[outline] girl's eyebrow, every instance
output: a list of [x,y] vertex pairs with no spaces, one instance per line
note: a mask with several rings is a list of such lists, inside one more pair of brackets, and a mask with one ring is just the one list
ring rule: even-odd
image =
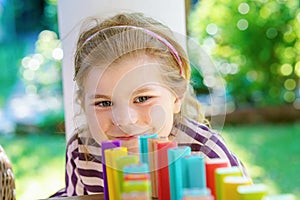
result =
[[[132,95],[136,95],[140,93],[148,92],[153,90],[153,86],[145,86],[147,87],[143,87],[139,89],[138,89],[132,93],[134,94]],[[97,94],[89,96],[90,99],[95,99],[100,98],[104,99],[108,99],[112,98],[108,95],[100,94]]]
[[97,94],[93,95],[92,95],[88,98],[92,99],[96,99],[100,98],[105,99],[109,99],[111,98],[107,95]]
[[151,86],[145,86],[147,87],[143,87],[133,92],[133,95],[136,95],[140,93],[148,92],[153,90],[153,87]]

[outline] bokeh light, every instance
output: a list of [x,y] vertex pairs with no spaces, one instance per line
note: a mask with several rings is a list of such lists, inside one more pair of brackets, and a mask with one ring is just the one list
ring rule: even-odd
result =
[[249,24],[248,25],[248,21],[245,19],[241,19],[237,22],[237,26],[239,30],[243,31],[247,29]]
[[207,38],[203,41],[203,48],[207,53],[211,53],[212,49],[214,49],[216,47],[216,43],[214,39],[215,38],[209,37]]
[[254,82],[258,79],[258,75],[257,71],[253,70],[252,70],[248,72],[247,73],[246,77],[250,82]]
[[300,76],[300,61],[298,61],[295,65],[295,73],[299,78]]
[[208,24],[206,28],[206,32],[211,35],[215,35],[218,31],[218,28],[216,24],[212,23]]
[[293,69],[292,65],[288,64],[283,64],[280,68],[280,73],[284,76],[288,76],[292,74],[293,70]]
[[230,74],[234,74],[238,73],[239,69],[238,65],[234,63],[222,62],[224,63],[221,63],[219,67],[219,72],[220,70],[221,74],[226,75]]
[[295,93],[292,91],[285,91],[283,97],[286,102],[291,103],[295,100]]
[[41,66],[44,62],[45,60],[45,59],[43,55],[39,53],[37,53],[33,55],[32,58],[38,61]]
[[250,9],[250,7],[248,3],[242,2],[244,3],[240,3],[238,7],[239,14],[240,13],[244,15],[248,13]]
[[294,90],[296,87],[296,81],[293,79],[287,79],[286,81],[285,79],[284,86],[287,90]]
[[275,2],[271,2],[264,4],[264,7],[263,5],[259,12],[259,16],[264,19],[265,19],[269,18],[272,13],[275,12],[276,8],[277,7]]
[[30,70],[31,69],[28,69],[24,70],[23,74],[23,78],[28,81],[30,81],[34,79],[35,78],[35,74],[34,71]]
[[284,57],[288,60],[293,60],[294,59],[296,54],[293,47],[287,47],[284,51]]
[[27,86],[26,87],[25,89],[26,93],[31,94],[36,94],[37,92],[37,87],[35,85],[31,84]]
[[63,56],[63,50],[60,48],[55,48],[52,53],[52,57],[56,60],[62,60]]
[[270,27],[272,28],[269,28],[266,32],[266,37],[270,39],[274,39],[278,34],[278,32],[276,28]]
[[294,41],[297,37],[293,31],[293,28],[292,27],[288,25],[287,28],[288,26],[288,30],[284,33],[283,38],[285,41],[285,42],[290,43],[294,42]]

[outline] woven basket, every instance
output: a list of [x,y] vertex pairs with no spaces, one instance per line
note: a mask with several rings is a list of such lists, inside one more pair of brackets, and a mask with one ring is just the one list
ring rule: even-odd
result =
[[14,200],[16,199],[15,194],[15,185],[13,173],[11,163],[8,158],[0,144],[0,200]]

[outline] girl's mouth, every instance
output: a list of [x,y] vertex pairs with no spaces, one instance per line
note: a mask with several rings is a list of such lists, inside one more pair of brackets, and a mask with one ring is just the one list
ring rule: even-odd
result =
[[116,139],[121,140],[127,140],[138,139],[138,136],[121,136],[119,137],[115,137]]

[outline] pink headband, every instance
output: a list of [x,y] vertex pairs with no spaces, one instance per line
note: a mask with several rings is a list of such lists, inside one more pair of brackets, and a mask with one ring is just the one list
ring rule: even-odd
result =
[[137,30],[141,30],[146,33],[155,38],[163,44],[168,47],[168,48],[176,59],[180,67],[180,74],[182,75],[183,68],[182,64],[182,60],[180,58],[178,53],[174,47],[164,38],[154,32],[144,28],[135,26],[127,25],[118,25],[120,26],[116,26],[105,28],[95,33],[89,37],[87,39],[83,44],[84,45],[92,39],[100,32],[104,31],[111,28],[131,28]]

